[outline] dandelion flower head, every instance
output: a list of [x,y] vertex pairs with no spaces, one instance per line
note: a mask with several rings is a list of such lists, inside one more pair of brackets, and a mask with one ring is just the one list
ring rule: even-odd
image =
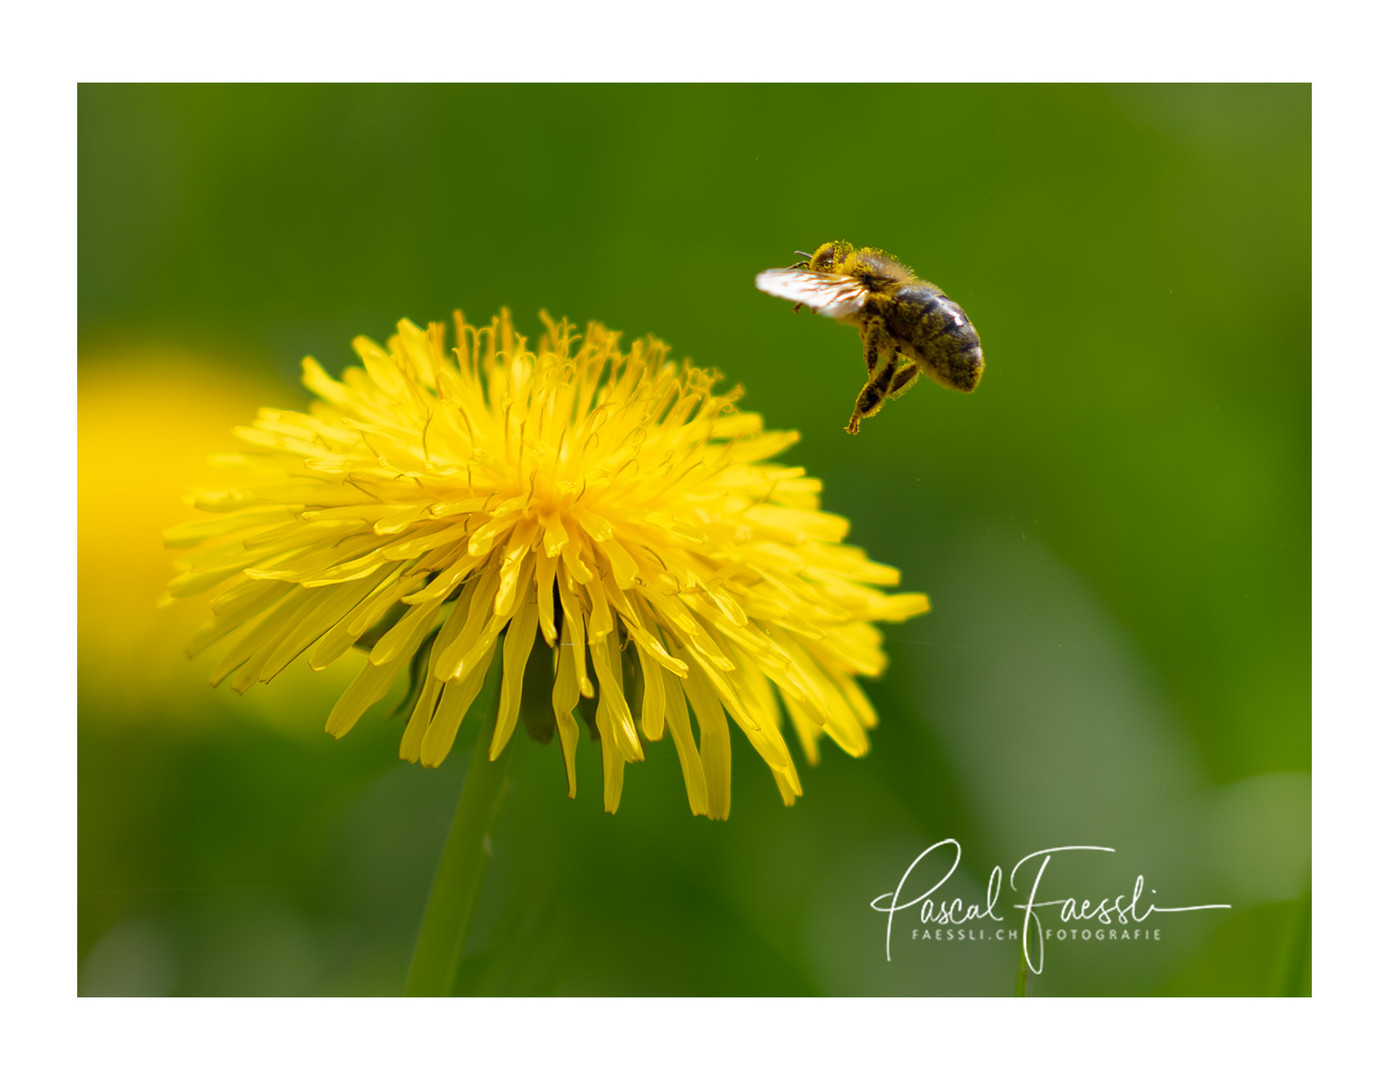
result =
[[885,593],[900,575],[843,543],[849,522],[819,509],[820,481],[771,460],[799,438],[795,432],[765,431],[760,416],[735,408],[740,390],[715,394],[716,374],[669,360],[667,347],[652,338],[621,349],[618,335],[594,324],[584,333],[550,320],[534,352],[504,314],[479,331],[456,316],[456,348],[446,350],[444,325],[402,322],[385,347],[361,337],[353,344],[362,362],[334,380],[312,357],[303,362],[305,384],[318,398],[307,413],[266,409],[236,433],[247,449],[219,460],[238,474],[234,487],[195,494],[193,505],[217,515],[169,531],[167,544],[192,549],[169,588],[170,599],[212,591],[212,618],[191,644],[190,654],[233,637],[211,677],[240,691],[269,680],[302,653],[319,670],[359,648],[366,663],[330,713],[326,730],[340,738],[404,673],[412,677],[400,757],[435,767],[446,758],[498,652],[501,686],[489,754],[500,756],[521,717],[557,733],[571,798],[582,721],[601,742],[604,807],[617,810],[625,765],[642,761],[650,744],[671,734],[692,812],[726,819],[731,797],[730,717],[762,757],[788,806],[802,788],[783,733],[783,713],[811,764],[823,734],[857,757],[877,716],[855,679],[881,674],[886,662],[876,621],[899,621],[928,609],[925,595]]

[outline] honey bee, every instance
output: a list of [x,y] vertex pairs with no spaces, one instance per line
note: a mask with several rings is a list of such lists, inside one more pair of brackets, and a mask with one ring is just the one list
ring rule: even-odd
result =
[[813,254],[796,251],[804,260],[785,268],[764,270],[754,281],[760,291],[795,302],[795,311],[804,305],[819,314],[859,328],[868,376],[845,431],[857,435],[862,419],[876,415],[884,401],[903,395],[923,373],[946,388],[967,392],[976,389],[985,366],[977,332],[961,308],[936,286],[915,276],[913,270],[881,251],[840,241],[822,244]]

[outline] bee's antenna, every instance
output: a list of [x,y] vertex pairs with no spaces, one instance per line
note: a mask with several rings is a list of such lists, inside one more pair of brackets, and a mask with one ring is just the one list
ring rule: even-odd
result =
[[793,253],[803,257],[809,259],[813,257],[813,253],[796,250]]

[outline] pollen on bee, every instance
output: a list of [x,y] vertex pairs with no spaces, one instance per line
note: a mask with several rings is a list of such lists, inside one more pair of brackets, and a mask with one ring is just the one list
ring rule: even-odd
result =
[[912,269],[880,249],[856,248],[845,240],[820,245],[806,263],[764,271],[754,278],[758,290],[792,302],[795,313],[804,305],[825,317],[855,326],[860,334],[868,376],[846,430],[856,435],[862,420],[879,412],[884,402],[904,395],[922,373],[949,389],[972,393],[982,376],[983,357],[976,330],[964,312],[936,286],[917,277]]

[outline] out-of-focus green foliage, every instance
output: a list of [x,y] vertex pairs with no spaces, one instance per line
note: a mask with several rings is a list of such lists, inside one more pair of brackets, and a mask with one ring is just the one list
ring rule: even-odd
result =
[[[579,800],[566,800],[557,747],[518,746],[464,977],[474,992],[540,994],[1010,994],[1017,944],[911,942],[912,913],[899,914],[890,965],[883,959],[883,918],[868,907],[930,842],[957,837],[965,854],[950,891],[981,900],[990,869],[1049,845],[1102,844],[1117,853],[1058,867],[1057,895],[1117,895],[1141,872],[1159,904],[1232,903],[1232,910],[1160,916],[1161,941],[1050,944],[1033,994],[1288,994],[1310,988],[1310,89],[1305,86],[86,87],[79,92],[80,533],[79,990],[91,994],[398,993],[467,754],[433,773],[398,762],[389,699],[339,744],[320,733],[342,680],[296,670],[242,698],[201,684],[210,663],[180,654],[189,615],[150,612],[168,557],[157,547],[194,450],[226,448],[239,413],[202,427],[166,399],[144,414],[110,384],[139,377],[226,405],[228,379],[268,405],[301,407],[297,361],[310,352],[336,373],[359,332],[384,340],[398,319],[486,318],[504,304],[534,333],[539,310],[659,337],[747,388],[743,405],[804,436],[785,459],[825,479],[825,505],[853,520],[852,538],[933,598],[933,613],[889,631],[892,669],[869,689],[884,719],[861,762],[830,747],[789,810],[750,749],[736,739],[732,820],[691,819],[668,741],[628,774],[619,814],[603,815],[597,746],[581,745]],[[834,237],[889,249],[960,301],[979,329],[989,367],[972,397],[921,385],[849,437],[842,430],[864,372],[853,333],[755,292],[753,274]]]

